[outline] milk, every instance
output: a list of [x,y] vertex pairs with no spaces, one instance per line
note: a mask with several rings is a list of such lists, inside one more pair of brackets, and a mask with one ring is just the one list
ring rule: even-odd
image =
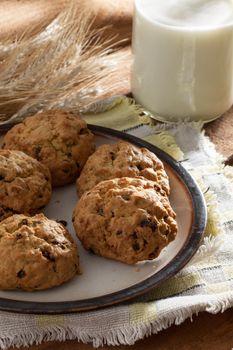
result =
[[155,114],[158,119],[169,121],[176,121],[186,118],[197,120],[209,121],[223,114],[233,104],[233,0],[136,0],[133,30],[133,48],[134,60],[131,79],[132,91],[136,101]]

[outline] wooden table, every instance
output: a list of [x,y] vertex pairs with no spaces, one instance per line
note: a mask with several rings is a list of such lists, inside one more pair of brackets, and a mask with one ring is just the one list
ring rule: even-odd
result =
[[[172,327],[148,338],[140,341],[129,348],[132,350],[146,349],[150,350],[201,350],[205,349],[216,350],[229,350],[233,348],[233,310],[229,309],[222,314],[212,315],[206,313],[202,313],[193,317],[193,322],[187,320],[181,325]],[[46,15],[46,21],[51,20],[60,10],[68,0],[24,0],[20,1],[12,0],[11,1],[1,0],[0,5],[0,11],[2,23],[0,23],[0,38],[11,34],[23,32],[31,23],[39,24]],[[205,127],[207,133],[215,144],[218,150],[226,157],[230,156],[233,152],[233,142],[232,138],[233,132],[233,108],[221,118],[209,124]],[[109,85],[109,94],[126,93],[130,91],[129,79],[130,59],[128,65],[120,66],[116,74],[117,90],[111,90],[112,82],[105,81]],[[59,349],[66,350],[72,350],[76,349],[85,350],[89,350],[93,349],[91,345],[82,344],[75,341],[67,341],[63,343],[55,342],[44,343],[40,345],[30,347],[24,349],[35,350]],[[129,346],[122,346],[118,347],[102,347],[103,350],[109,349],[128,350]],[[127,18],[128,28],[131,24],[130,12]],[[115,2],[109,0],[111,10],[114,6]],[[99,0],[90,0],[94,3],[103,3]],[[105,23],[109,23],[107,14],[105,18]],[[130,4],[129,0],[126,2]],[[115,27],[121,27],[120,25]]]

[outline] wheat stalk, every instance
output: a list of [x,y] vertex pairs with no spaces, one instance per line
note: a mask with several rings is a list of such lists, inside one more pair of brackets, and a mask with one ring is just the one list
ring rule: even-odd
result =
[[42,32],[35,36],[26,35],[13,44],[1,43],[0,48],[0,125],[17,122],[30,115],[40,110],[58,107],[63,107],[79,111],[98,99],[104,92],[105,87],[101,86],[101,82],[116,71],[118,62],[127,58],[122,53],[113,52],[110,40],[104,43],[101,39],[100,30],[91,30],[92,21],[86,10],[79,10],[73,3]]

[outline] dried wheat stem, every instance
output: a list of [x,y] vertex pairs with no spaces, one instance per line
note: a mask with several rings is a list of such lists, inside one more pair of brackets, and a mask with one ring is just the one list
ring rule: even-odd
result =
[[102,81],[116,72],[118,62],[125,59],[124,54],[112,53],[111,40],[103,42],[101,39],[100,30],[96,31],[91,30],[92,20],[86,10],[79,10],[72,2],[68,9],[60,14],[45,30],[36,36],[23,36],[16,43],[9,45],[3,42],[0,46],[0,125],[8,123],[17,122],[27,116],[40,110],[58,107],[64,107],[78,111],[101,97],[98,91],[104,92],[105,87],[100,85]]

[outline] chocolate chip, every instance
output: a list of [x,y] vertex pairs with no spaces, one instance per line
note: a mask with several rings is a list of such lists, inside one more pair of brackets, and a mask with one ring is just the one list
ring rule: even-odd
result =
[[155,259],[158,255],[158,250],[159,248],[158,247],[156,248],[155,249],[152,253],[149,254],[149,258],[150,260]]
[[79,132],[80,136],[82,134],[86,134],[87,132],[87,128],[81,128]]
[[133,240],[134,239],[137,239],[138,237],[136,232],[135,231],[132,235]]
[[148,258],[151,260],[155,259],[156,255],[154,252],[148,255],[150,256]]
[[140,247],[138,243],[136,241],[135,244],[134,242],[132,246],[134,250],[135,251],[141,250],[140,249]]
[[111,211],[111,216],[114,217],[115,217],[115,215],[113,211]]
[[28,225],[28,220],[27,219],[23,219],[21,222],[21,225]]
[[35,157],[37,160],[41,160],[40,156],[41,148],[43,148],[39,145],[36,145],[34,149],[35,155]]
[[26,276],[26,275],[25,271],[21,269],[21,270],[17,272],[17,276],[18,278],[22,278]]
[[23,237],[21,233],[16,233],[16,240],[18,240],[22,238]]
[[130,200],[130,196],[127,194],[123,194],[122,197],[125,201],[129,201]]
[[53,262],[55,261],[55,257],[51,255],[48,251],[44,250],[43,249],[42,254],[43,256],[50,261]]
[[120,231],[119,229],[116,233],[116,235],[121,235],[122,233],[121,229]]
[[140,226],[143,227],[148,227],[146,226],[150,227],[152,231],[155,231],[157,227],[157,224],[148,219],[145,219],[141,221]]
[[143,169],[143,167],[139,164],[135,166],[137,167],[139,171],[142,171]]
[[93,249],[91,248],[88,249],[88,250],[90,253],[95,255],[95,253]]
[[80,165],[77,161],[76,164],[77,168],[80,168]]
[[59,245],[59,242],[55,240],[50,242],[54,245]]
[[157,229],[157,223],[151,222],[150,225],[151,230],[154,231]]
[[32,224],[33,227],[35,227],[43,222],[39,221],[33,221]]
[[63,169],[62,171],[67,174],[70,172],[70,169]]
[[103,208],[98,208],[97,210],[97,214],[101,216],[103,216],[104,215]]
[[233,166],[233,154],[227,158],[224,163],[224,164],[229,166]]
[[112,161],[114,161],[116,158],[116,156],[114,152],[110,152],[110,156]]
[[169,235],[170,231],[168,228],[165,233],[166,236]]
[[150,223],[151,222],[147,219],[143,219],[140,224],[141,227],[144,227],[149,225]]
[[4,178],[1,174],[0,176],[0,181],[3,180],[4,180]]
[[62,226],[66,227],[67,225],[67,221],[63,220],[56,220],[56,222],[61,224]]

